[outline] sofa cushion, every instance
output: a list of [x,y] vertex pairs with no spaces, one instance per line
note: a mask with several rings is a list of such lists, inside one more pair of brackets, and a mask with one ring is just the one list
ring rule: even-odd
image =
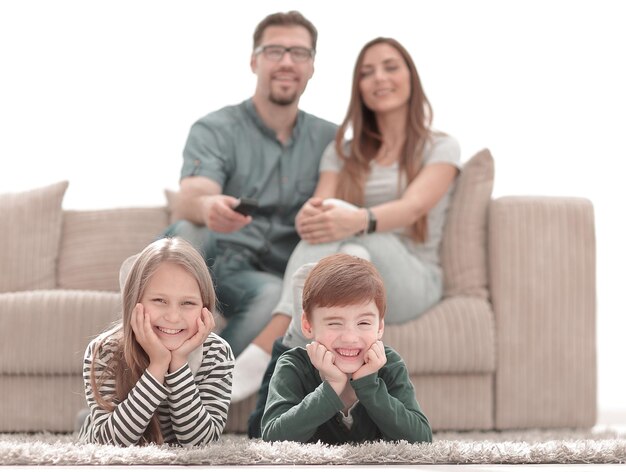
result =
[[2,236],[2,243],[0,247],[0,292],[7,292],[37,289],[55,288],[56,282],[56,264],[58,255],[62,221],[62,201],[68,185],[67,180],[51,185],[24,192],[0,194],[0,232]]
[[465,295],[487,298],[487,243],[488,211],[494,181],[494,161],[489,151],[484,149],[472,157],[463,167],[456,184],[456,188],[450,204],[440,250],[441,260],[444,276],[444,296]]
[[83,354],[90,340],[109,326],[114,320],[119,319],[121,311],[121,297],[118,293],[69,290],[35,290],[22,292],[0,294],[0,325],[4,327],[0,332],[0,374],[25,375],[39,374],[44,375],[81,375]]
[[[12,375],[3,377],[0,383],[0,396],[3,400],[0,418],[0,429],[1,433],[26,432],[33,432],[40,433],[44,431],[52,433],[58,432],[63,433],[72,432],[77,412],[87,407],[86,403],[82,375]],[[10,457],[4,453],[3,459]],[[46,455],[43,448],[40,453]],[[62,466],[55,470],[63,470]],[[21,453],[16,451],[17,456]]]
[[456,296],[444,299],[417,319],[401,324],[386,324],[383,341],[397,350],[404,360],[411,375],[437,374],[464,374],[491,373],[495,371],[495,318],[488,300],[475,297]]
[[59,288],[96,290],[119,291],[119,270],[122,263],[129,256],[139,252],[147,245],[158,237],[168,224],[168,212],[163,206],[152,208],[130,208],[84,211],[66,211],[64,215],[62,238],[59,260],[58,284]]

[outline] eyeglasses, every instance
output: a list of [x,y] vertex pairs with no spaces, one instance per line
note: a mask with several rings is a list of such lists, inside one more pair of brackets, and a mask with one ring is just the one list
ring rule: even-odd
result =
[[276,62],[281,60],[286,52],[290,53],[292,60],[299,63],[305,62],[311,59],[315,56],[315,50],[304,47],[295,46],[293,47],[286,47],[279,45],[266,45],[257,47],[254,51],[255,56],[263,52],[264,57],[271,61]]

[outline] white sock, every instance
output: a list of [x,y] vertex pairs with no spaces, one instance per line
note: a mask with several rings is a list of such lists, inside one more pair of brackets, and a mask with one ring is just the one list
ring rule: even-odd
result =
[[264,373],[271,360],[271,355],[256,344],[252,343],[236,358],[233,373],[233,384],[231,398],[231,403],[235,403],[243,400],[259,390],[261,385]]

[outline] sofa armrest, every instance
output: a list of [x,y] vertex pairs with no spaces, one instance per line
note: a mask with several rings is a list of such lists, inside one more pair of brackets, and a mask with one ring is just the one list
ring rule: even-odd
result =
[[497,353],[495,423],[498,429],[534,427],[591,427],[596,421],[596,289],[594,216],[591,202],[585,199],[552,197],[503,197],[491,202],[489,217],[489,270],[490,292],[496,320],[496,349]]

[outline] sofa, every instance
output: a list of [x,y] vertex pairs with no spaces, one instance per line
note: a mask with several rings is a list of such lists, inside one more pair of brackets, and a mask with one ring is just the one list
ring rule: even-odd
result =
[[[383,339],[405,358],[418,399],[434,430],[478,430],[534,428],[584,428],[596,424],[596,311],[594,214],[591,202],[582,198],[529,196],[492,197],[494,160],[486,148],[467,161],[456,182],[440,250],[446,288],[442,301],[420,317],[401,325],[387,325]],[[0,308],[0,432],[72,431],[76,413],[85,406],[82,381],[82,357],[88,341],[120,316],[118,273],[121,262],[153,240],[170,222],[169,206],[88,210],[63,210],[62,199],[69,182],[60,182],[40,189],[0,195],[1,249]],[[256,401],[255,395],[230,407],[226,432],[246,432],[247,418]]]

